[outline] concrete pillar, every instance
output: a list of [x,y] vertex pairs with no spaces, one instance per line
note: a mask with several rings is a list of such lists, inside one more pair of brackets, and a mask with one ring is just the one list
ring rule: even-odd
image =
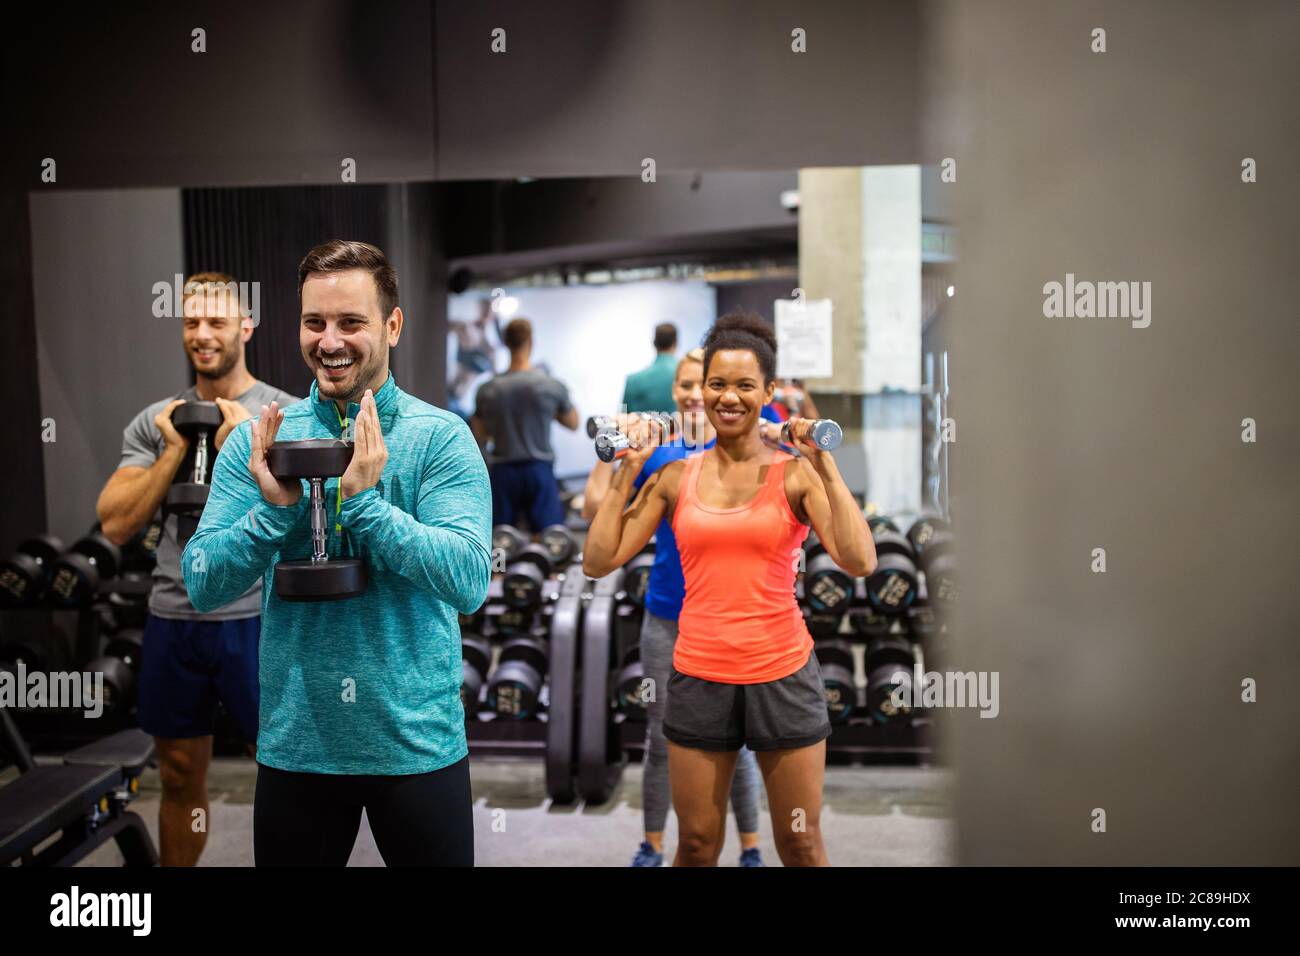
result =
[[[1029,4],[994,2],[933,7],[933,46],[922,61],[948,68],[936,98],[927,161],[954,158],[961,247],[952,329],[952,374],[957,426],[951,475],[964,584],[951,663],[1000,673],[1000,713],[992,719],[952,710],[946,734],[957,764],[959,862],[977,865],[1294,865],[1300,861],[1300,768],[1295,525],[1300,405],[1294,398],[1297,363],[1295,238],[1297,129],[1293,117],[1300,10],[1294,2],[1259,2],[1243,7],[1205,2]],[[1083,280],[1150,282],[1150,318],[1047,318],[1045,284]],[[1257,182],[1243,182],[1243,159],[1257,161]],[[1244,419],[1257,422],[1257,440],[1243,441]],[[1247,681],[1256,682],[1256,703],[1242,701]],[[1105,31],[1106,52],[1094,52],[1098,28]]]
[[800,171],[800,286],[808,300],[831,299],[834,308],[832,377],[809,381],[823,413],[840,421],[847,433],[837,460],[850,486],[884,511],[916,510],[921,498],[920,403],[921,285],[921,178],[918,166],[810,168]]

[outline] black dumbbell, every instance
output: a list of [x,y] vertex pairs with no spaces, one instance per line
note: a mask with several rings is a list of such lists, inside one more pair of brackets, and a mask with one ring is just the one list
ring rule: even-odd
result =
[[62,541],[53,535],[41,534],[23,541],[15,552],[0,563],[0,606],[9,607],[31,606],[39,600],[51,578],[54,560],[65,550]]
[[521,609],[537,608],[543,601],[546,591],[546,581],[554,571],[550,551],[540,544],[529,544],[518,551],[507,565],[502,583],[503,597],[507,605]]
[[546,643],[537,637],[516,637],[509,640],[502,646],[496,667],[489,679],[486,700],[488,710],[505,719],[525,720],[536,716],[544,677],[546,673],[549,655]]
[[458,614],[458,622],[462,632],[468,632],[479,633],[482,627],[485,617],[486,607],[486,603],[469,615],[461,613]]
[[553,566],[559,568],[569,563],[578,550],[577,538],[573,531],[564,524],[553,524],[542,530],[539,536],[539,541],[550,553]]
[[836,724],[846,722],[857,705],[857,689],[854,677],[854,660],[851,645],[844,640],[824,640],[816,643],[814,647],[823,678],[828,715],[831,723]]
[[836,565],[821,542],[811,535],[811,543],[805,542],[805,556],[804,593],[808,606],[815,611],[842,611],[848,607],[852,600],[854,592],[854,578]]
[[938,632],[939,627],[934,607],[929,603],[927,584],[923,576],[921,582],[918,586],[917,596],[907,611],[908,630],[912,639],[916,641],[923,641],[933,636]]
[[494,526],[492,534],[492,545],[495,559],[498,554],[503,555],[503,560],[507,562],[514,558],[520,551],[530,543],[529,537],[511,525],[502,524]]
[[461,699],[466,718],[471,719],[477,710],[479,696],[491,663],[491,644],[477,633],[462,633],[462,669],[463,675],[461,693]]
[[866,597],[871,607],[882,614],[893,616],[905,614],[916,595],[918,580],[914,553],[906,538],[896,531],[882,530],[873,534],[878,563],[875,570],[865,580]]
[[156,550],[163,533],[163,524],[158,521],[150,521],[129,541],[122,548],[122,566],[119,573],[124,575],[133,574],[150,575],[156,565]]
[[640,656],[640,646],[638,642],[630,646],[623,656],[614,684],[615,699],[614,704],[617,709],[627,714],[645,714],[649,701],[649,696],[653,691],[653,687],[647,682]]
[[485,617],[485,624],[490,625],[488,629],[491,633],[507,636],[525,635],[531,633],[535,618],[535,611],[531,608],[523,608],[500,604],[494,604],[489,609]]
[[138,676],[140,670],[143,650],[143,628],[125,627],[113,634],[106,642],[103,656],[118,659],[124,663]]
[[354,446],[352,442],[335,439],[310,440],[274,443],[267,453],[267,464],[272,474],[280,480],[307,479],[310,487],[310,515],[313,553],[309,559],[279,562],[274,569],[275,594],[284,601],[326,601],[350,598],[364,593],[367,583],[367,573],[362,561],[354,558],[329,558],[326,549],[328,529],[323,488],[325,479],[343,475],[351,460]]
[[913,668],[915,663],[912,648],[908,641],[897,636],[891,635],[868,642],[865,654],[865,668],[867,676],[867,706],[873,721],[884,723],[903,720],[909,717],[914,703]]
[[939,516],[931,515],[923,515],[914,521],[907,531],[907,537],[919,559],[936,532],[951,532],[950,523]]
[[931,536],[921,557],[921,568],[925,575],[929,602],[932,607],[941,607],[952,603],[958,598],[960,590],[953,533],[938,530]]
[[900,529],[890,517],[878,514],[872,514],[867,517],[869,528],[873,536],[882,531],[887,531],[896,533],[900,533]]
[[52,601],[63,606],[77,606],[89,603],[102,583],[116,574],[121,564],[121,551],[115,544],[96,530],[76,542],[53,562],[52,571],[47,593]]
[[137,675],[126,662],[116,657],[102,656],[87,663],[84,670],[92,674],[98,673],[102,675],[103,685],[102,707],[104,716],[119,716],[128,712],[135,700],[136,695]]
[[177,407],[172,414],[172,424],[180,434],[190,439],[192,446],[192,469],[180,476],[187,480],[175,482],[168,490],[162,509],[164,516],[178,515],[178,543],[183,548],[196,529],[198,520],[209,496],[212,465],[216,452],[214,438],[224,419],[220,409],[214,402],[194,401]]
[[880,637],[890,633],[894,619],[882,614],[869,606],[851,609],[848,615],[851,631],[862,638],[869,639]]
[[630,602],[638,607],[644,607],[645,597],[648,589],[650,573],[655,559],[655,553],[652,548],[643,551],[628,562],[624,567],[623,590],[623,599]]
[[845,615],[843,611],[816,611],[805,605],[802,609],[806,625],[813,639],[829,638],[838,633]]
[[20,662],[28,673],[37,672],[49,672],[50,668],[50,660],[40,642],[30,639],[7,640],[0,645],[0,670],[6,670],[17,675]]

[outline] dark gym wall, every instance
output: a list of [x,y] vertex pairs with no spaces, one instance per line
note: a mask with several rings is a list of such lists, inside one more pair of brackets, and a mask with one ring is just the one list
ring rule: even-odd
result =
[[[41,161],[48,156],[57,162],[57,188],[340,183],[343,159],[355,159],[357,183],[433,178],[434,170],[432,15],[429,3],[416,0],[306,0],[224,5],[150,1],[98,6],[54,2],[24,9],[6,29],[3,83],[11,91],[12,155],[29,188],[51,189],[41,178]],[[206,52],[192,52],[192,30],[206,30]]]
[[[514,176],[641,175],[643,158],[655,158],[658,171],[741,169],[795,169],[806,166],[918,162],[916,140],[919,6],[900,2],[787,2],[783,0],[621,0],[574,0],[561,4],[438,1],[436,7],[438,177],[446,179],[506,178]],[[505,30],[506,53],[492,53],[489,42],[496,27]],[[792,30],[805,30],[808,54],[792,53]]]
[[6,425],[0,432],[0,461],[4,462],[0,494],[0,553],[9,554],[22,539],[46,530],[41,400],[32,277],[32,247],[27,191],[7,188],[0,190],[0,221],[12,227],[6,231],[7,241],[0,243],[0,308],[5,318],[5,345],[10,359],[7,374],[2,378],[4,407],[9,410]]
[[[952,473],[961,478],[957,545],[962,550],[961,669],[1000,671],[1000,715],[992,720],[961,710],[945,733],[957,763],[959,860],[968,865],[1294,865],[1300,861],[1298,682],[1295,505],[1300,409],[1294,395],[1300,348],[1295,321],[1300,281],[1295,265],[1295,90],[1300,87],[1300,7],[1293,2],[994,3],[947,3],[935,12],[939,43],[926,60],[946,66],[948,85],[931,119],[931,157],[956,159],[956,219],[962,230],[951,330],[957,421]],[[1128,319],[1045,319],[1043,285],[1071,273],[1083,281],[1150,281],[1151,325],[1134,329]],[[1092,30],[1106,29],[1108,53],[1092,53]],[[1258,182],[1242,182],[1244,157],[1258,161]],[[1257,421],[1257,442],[1242,442],[1244,418]],[[1257,681],[1257,703],[1241,700],[1246,678]],[[1095,548],[1106,550],[1106,573],[1094,573]],[[1095,810],[1105,811],[1106,832],[1094,831]]]
[[189,189],[183,191],[186,274],[209,270],[226,271],[242,282],[259,282],[261,318],[246,351],[250,371],[258,378],[298,396],[306,397],[312,380],[299,351],[299,302],[296,273],[301,259],[315,244],[336,238],[356,239],[383,247],[385,241],[386,187],[382,185]]
[[[97,495],[120,459],[123,428],[145,405],[183,390],[188,382],[179,320],[153,316],[154,284],[183,271],[181,252],[181,202],[179,189],[68,191],[32,195],[30,206],[40,401],[26,398],[21,406],[37,419],[53,421],[55,441],[36,444],[44,455],[45,527],[71,544],[94,524]],[[30,486],[19,496],[27,508],[33,508]]]

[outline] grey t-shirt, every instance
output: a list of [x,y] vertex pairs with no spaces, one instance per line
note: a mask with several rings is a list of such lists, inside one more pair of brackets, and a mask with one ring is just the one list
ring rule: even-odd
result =
[[555,457],[550,440],[550,428],[557,415],[566,414],[572,406],[566,386],[541,369],[530,369],[498,375],[482,385],[477,393],[475,415],[484,422],[493,438],[492,463],[536,461],[554,461]]
[[[177,516],[171,515],[166,518],[156,552],[156,566],[153,573],[154,580],[149,602],[149,611],[158,617],[187,620],[228,620],[258,616],[261,610],[261,579],[238,599],[210,614],[201,614],[190,604],[181,573],[180,560],[182,550],[178,541]],[[153,420],[174,398],[169,398],[151,404],[141,411],[124,429],[122,455],[118,467],[151,467],[164,450],[165,440]],[[261,406],[276,401],[283,407],[300,399],[259,381],[236,399],[254,416],[260,415]],[[175,397],[190,401],[200,401],[196,390],[192,387]],[[183,476],[192,459],[192,454],[178,469],[178,476]],[[215,455],[208,471],[215,469]]]

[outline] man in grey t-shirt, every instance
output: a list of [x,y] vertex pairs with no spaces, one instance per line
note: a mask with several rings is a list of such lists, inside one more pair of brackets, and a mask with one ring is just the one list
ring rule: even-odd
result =
[[[177,515],[167,516],[156,552],[156,564],[143,643],[138,696],[138,715],[141,728],[155,737],[162,785],[159,825],[162,865],[195,865],[206,842],[207,827],[194,828],[195,810],[208,814],[206,777],[217,703],[222,702],[249,744],[256,742],[258,706],[258,652],[261,605],[260,581],[235,601],[210,614],[200,614],[189,602],[181,573]],[[212,439],[216,454],[234,427],[275,402],[281,407],[300,399],[255,379],[246,369],[245,348],[255,329],[251,317],[241,312],[235,280],[221,273],[200,273],[187,280],[184,288],[183,345],[198,378],[195,386],[145,407],[124,429],[122,459],[98,498],[97,510],[104,535],[120,544],[130,540],[157,513],[174,481],[187,479],[195,458],[191,444],[171,423],[174,410],[188,401],[212,401],[222,410],[223,422]]]
[[550,425],[554,421],[573,431],[578,427],[578,414],[563,383],[531,364],[532,329],[529,320],[515,317],[507,326],[502,337],[511,354],[509,370],[481,385],[476,397],[476,410],[469,424],[482,447],[492,442],[489,471],[493,497],[493,523],[520,526],[520,516],[526,516],[529,529],[535,533],[552,524],[564,523],[564,512],[553,470],[554,454],[550,439]]

